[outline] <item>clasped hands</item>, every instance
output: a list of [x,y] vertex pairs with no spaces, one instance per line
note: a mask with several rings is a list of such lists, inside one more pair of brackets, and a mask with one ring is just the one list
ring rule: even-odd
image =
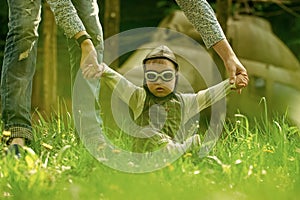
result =
[[87,79],[91,79],[100,78],[104,70],[104,64],[99,64],[96,50],[93,45],[87,45],[82,48],[82,52],[80,66],[82,73],[83,77]]

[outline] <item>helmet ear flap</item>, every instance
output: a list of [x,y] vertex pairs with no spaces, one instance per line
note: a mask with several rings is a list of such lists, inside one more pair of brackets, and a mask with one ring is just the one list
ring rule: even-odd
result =
[[178,83],[178,79],[179,79],[178,73],[176,73],[175,78],[175,84],[174,91],[172,92],[176,92]]
[[145,74],[146,70],[146,65],[143,61],[143,86],[146,87],[147,87]]

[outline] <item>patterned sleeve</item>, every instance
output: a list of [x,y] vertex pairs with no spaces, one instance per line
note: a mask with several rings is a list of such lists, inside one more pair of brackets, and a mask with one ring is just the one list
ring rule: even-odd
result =
[[186,16],[200,34],[207,48],[211,47],[218,42],[226,38],[221,27],[217,19],[213,10],[206,0],[176,0],[177,4],[178,4],[185,14]]
[[72,0],[47,0],[48,4],[49,4],[51,9],[54,14],[57,25],[61,27],[68,38],[72,38],[75,34],[81,31],[85,30],[85,28],[80,18],[79,17],[75,8],[71,1]]

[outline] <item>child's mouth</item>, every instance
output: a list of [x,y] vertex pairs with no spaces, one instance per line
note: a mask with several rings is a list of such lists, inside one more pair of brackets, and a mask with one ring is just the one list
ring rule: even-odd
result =
[[159,92],[163,92],[165,90],[161,87],[159,87],[155,89],[157,90],[155,91]]

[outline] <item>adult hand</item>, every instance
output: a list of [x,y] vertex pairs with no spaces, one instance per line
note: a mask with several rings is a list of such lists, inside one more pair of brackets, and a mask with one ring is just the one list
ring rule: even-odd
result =
[[236,89],[239,94],[241,93],[242,89],[248,85],[249,80],[248,76],[247,71],[245,68],[238,59],[238,58],[234,56],[233,58],[228,59],[224,61],[224,64],[226,68],[229,78],[230,84],[232,84],[236,83]]
[[242,89],[248,85],[249,78],[248,77],[247,71],[243,65],[241,63],[235,54],[230,45],[226,39],[224,39],[214,44],[213,48],[223,61],[226,69],[229,76],[230,82],[232,84],[236,83],[236,78],[238,75],[242,75],[239,78],[241,79],[240,84],[236,89],[240,94],[242,90]]
[[82,42],[81,47],[82,52],[81,57],[81,61],[80,66],[84,78],[100,78],[103,72],[103,65],[100,65],[98,62],[97,57],[97,53],[95,48],[91,40],[86,40]]

